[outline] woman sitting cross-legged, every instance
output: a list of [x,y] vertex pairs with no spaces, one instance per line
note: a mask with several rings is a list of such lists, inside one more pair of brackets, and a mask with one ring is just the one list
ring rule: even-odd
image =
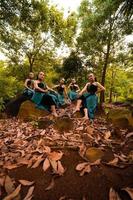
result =
[[68,94],[69,97],[71,101],[75,101],[78,97],[78,93],[80,90],[79,86],[76,84],[76,80],[74,79],[72,79],[70,85],[69,83],[68,89],[70,89],[69,93]]
[[80,109],[81,105],[82,105],[84,112],[84,119],[88,119],[89,119],[89,117],[92,122],[94,118],[94,114],[97,106],[98,100],[98,98],[96,94],[98,92],[105,91],[105,88],[98,82],[97,82],[95,77],[93,73],[92,73],[88,75],[88,82],[79,94],[79,97],[77,103],[76,108],[74,112],[74,113],[78,111],[80,111]]
[[59,84],[53,87],[53,90],[54,88],[57,92],[57,97],[59,102],[59,106],[61,106],[65,104],[65,98],[67,98],[67,93],[65,83],[65,79],[63,78],[61,79],[60,80]]
[[39,72],[37,80],[34,81],[34,86],[35,92],[32,98],[32,101],[36,104],[37,104],[39,108],[42,108],[52,112],[52,114],[56,117],[58,116],[56,111],[57,99],[55,95],[51,94],[50,95],[50,91],[54,92],[54,90],[48,87],[44,82],[44,77],[45,77],[43,72]]
[[34,92],[34,73],[32,72],[30,72],[28,78],[26,79],[24,84],[25,88],[23,92],[23,96],[24,95],[28,97],[31,98]]

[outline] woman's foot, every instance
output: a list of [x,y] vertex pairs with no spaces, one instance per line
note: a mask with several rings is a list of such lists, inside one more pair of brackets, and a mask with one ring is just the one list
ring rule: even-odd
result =
[[83,119],[85,120],[89,120],[88,116],[84,116]]

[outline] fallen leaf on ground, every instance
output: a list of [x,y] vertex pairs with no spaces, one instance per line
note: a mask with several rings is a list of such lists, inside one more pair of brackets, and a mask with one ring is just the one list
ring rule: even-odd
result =
[[63,175],[65,171],[64,167],[62,166],[61,161],[58,161],[57,164],[57,171],[59,175]]
[[88,164],[88,162],[85,162],[81,163],[76,166],[76,170],[79,171],[83,170]]
[[14,191],[3,199],[4,200],[12,200],[18,196],[20,192],[21,188],[21,183]]
[[64,154],[60,151],[61,152],[56,152],[54,151],[48,154],[50,155],[48,156],[50,160],[52,160],[56,161],[61,159],[63,155]]
[[117,157],[115,158],[111,161],[106,164],[113,166],[116,166],[119,160]]
[[8,194],[12,193],[15,189],[15,187],[11,178],[7,175],[5,178],[5,185],[4,183],[5,190],[7,193]]
[[79,155],[82,157],[84,157],[86,151],[86,147],[83,143],[80,147],[79,145]]
[[5,176],[1,177],[0,178],[0,186],[4,186],[5,178]]
[[58,173],[57,170],[57,162],[54,160],[49,160],[54,172],[54,173]]
[[132,135],[133,137],[133,132],[131,132],[127,134],[126,137],[127,138],[131,137]]
[[63,196],[58,199],[60,200],[65,200],[66,198],[66,196]]
[[16,164],[9,164],[11,165],[7,164],[9,165],[4,165],[4,168],[9,169],[9,170],[17,168],[19,166]]
[[43,163],[43,167],[44,173],[50,166],[50,160],[49,162],[48,158],[46,158]]
[[109,200],[121,200],[117,192],[112,188],[110,188],[109,195]]
[[94,162],[89,164],[92,165],[100,165],[101,161],[101,159],[99,159]]
[[54,187],[55,183],[54,179],[53,177],[48,187],[44,189],[47,190],[45,191],[50,190]]
[[23,180],[19,180],[20,183],[25,186],[30,186],[34,184],[34,181]]
[[132,200],[133,200],[133,188],[126,187],[126,188],[121,189],[124,190],[129,194],[129,195]]
[[34,195],[32,195],[34,190],[34,186],[31,186],[28,191],[24,199],[22,200],[28,200]]
[[42,159],[42,155],[40,156],[39,156],[37,160],[33,165],[31,168],[37,168],[44,159],[43,157]]
[[91,172],[91,168],[89,164],[86,166],[85,167],[82,171],[81,170],[80,176],[82,176],[86,173],[90,173]]
[[81,126],[77,128],[76,131],[81,131],[85,128],[82,126]]
[[94,129],[93,127],[88,126],[86,129],[88,134],[93,135]]
[[111,133],[112,132],[108,131],[104,133],[104,138],[105,140],[109,140],[110,136],[111,138]]

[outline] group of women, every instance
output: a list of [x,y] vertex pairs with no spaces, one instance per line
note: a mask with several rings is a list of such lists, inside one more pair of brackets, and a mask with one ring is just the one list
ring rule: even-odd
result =
[[[84,114],[84,118],[87,119],[93,120],[94,118],[94,113],[96,109],[98,101],[97,93],[101,91],[104,91],[106,89],[98,82],[97,82],[95,77],[93,73],[89,74],[88,77],[88,81],[84,88],[81,91],[75,80],[76,79],[72,79],[67,89],[66,90],[65,80],[64,78],[60,79],[60,81],[58,85],[56,85],[52,88],[48,87],[48,85],[44,82],[45,78],[45,74],[43,72],[39,72],[38,76],[36,80],[34,80],[34,73],[31,72],[25,82],[25,89],[23,93],[29,97],[37,106],[38,108],[45,109],[49,111],[56,117],[58,117],[56,110],[58,108],[66,103],[66,100],[70,101],[69,102],[77,100],[77,103],[75,109],[73,113],[80,111],[81,108],[83,108]],[[69,92],[66,92],[68,88]]]

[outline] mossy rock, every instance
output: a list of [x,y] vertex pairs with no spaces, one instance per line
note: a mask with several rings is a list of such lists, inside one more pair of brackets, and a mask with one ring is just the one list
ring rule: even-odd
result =
[[104,155],[104,154],[102,150],[94,147],[91,147],[87,149],[85,155],[85,156],[90,162],[94,162],[99,159],[101,159]]
[[38,109],[34,103],[28,100],[26,101],[23,103],[22,103],[18,114],[18,118],[28,120],[33,120],[38,119],[38,118],[47,116],[47,115],[50,113],[46,111],[41,109]]
[[122,108],[118,109],[113,109],[109,111],[108,116],[108,120],[112,122],[114,125],[122,128],[126,128],[131,127],[133,128],[133,111],[128,109]]
[[70,118],[66,117],[67,118],[57,118],[56,122],[55,120],[54,128],[61,132],[68,131],[72,130],[73,128],[73,122]]

